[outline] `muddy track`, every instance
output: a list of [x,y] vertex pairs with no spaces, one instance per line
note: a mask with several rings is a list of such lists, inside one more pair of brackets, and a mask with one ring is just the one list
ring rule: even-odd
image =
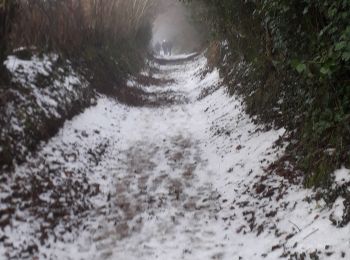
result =
[[[128,88],[136,90],[123,102],[101,96],[95,107],[90,108],[64,125],[60,132],[13,172],[2,178],[0,185],[1,206],[0,211],[0,256],[9,259],[111,259],[115,260],[186,259],[278,259],[282,256],[292,259],[305,259],[303,255],[316,255],[322,258],[328,255],[341,256],[346,247],[346,233],[337,240],[328,240],[324,233],[332,228],[319,230],[315,228],[322,226],[331,212],[314,209],[316,205],[304,199],[306,193],[296,181],[292,186],[285,177],[273,174],[267,167],[283,153],[283,147],[274,143],[285,133],[284,129],[266,131],[263,126],[255,125],[245,113],[241,100],[236,97],[229,97],[223,87],[217,70],[208,71],[205,56],[199,55],[180,61],[151,62],[149,71],[136,79],[129,79]],[[312,242],[316,233],[319,240],[318,248]],[[128,103],[129,98],[136,103]]]

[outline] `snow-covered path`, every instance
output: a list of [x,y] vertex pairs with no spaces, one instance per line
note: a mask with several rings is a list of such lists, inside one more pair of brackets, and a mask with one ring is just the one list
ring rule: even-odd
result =
[[[100,98],[96,106],[89,109],[66,124],[59,134],[42,147],[38,154],[16,169],[13,179],[30,174],[38,177],[41,183],[49,173],[50,188],[39,191],[36,208],[17,208],[16,213],[19,217],[3,232],[7,237],[7,245],[0,248],[0,254],[22,258],[31,257],[34,253],[26,249],[30,245],[35,245],[39,259],[107,259],[129,260],[168,259],[276,259],[284,254],[289,257],[295,252],[311,254],[318,248],[321,259],[330,251],[330,259],[339,259],[342,252],[347,253],[349,228],[337,229],[331,226],[328,218],[332,211],[324,211],[312,202],[302,201],[312,191],[306,191],[297,185],[290,185],[287,180],[276,175],[267,175],[263,170],[283,152],[283,148],[275,146],[274,142],[284,133],[284,129],[264,131],[262,126],[254,125],[244,112],[242,102],[236,97],[229,97],[221,85],[218,71],[207,72],[206,60],[202,55],[188,62],[168,65],[155,65],[159,69],[152,77],[160,79],[173,79],[167,85],[155,86],[139,86],[154,98],[165,93],[174,96],[178,102],[168,105],[131,107],[105,97]],[[55,214],[55,206],[58,201],[62,214]],[[325,235],[334,231],[338,234],[331,238]]]

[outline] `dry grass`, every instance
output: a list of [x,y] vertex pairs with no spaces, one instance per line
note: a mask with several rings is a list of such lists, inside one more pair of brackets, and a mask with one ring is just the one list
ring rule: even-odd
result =
[[133,38],[139,31],[152,17],[157,0],[66,0],[56,1],[34,0],[27,1],[21,0],[15,26],[12,37],[14,47],[25,46],[38,46],[64,50],[77,50],[87,44],[91,44],[102,47],[110,43],[116,43],[122,40]]

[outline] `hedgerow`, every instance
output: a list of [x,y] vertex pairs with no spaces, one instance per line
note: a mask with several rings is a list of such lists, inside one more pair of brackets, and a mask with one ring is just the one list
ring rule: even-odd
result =
[[350,34],[350,1],[345,0],[226,0],[193,0],[188,2],[192,5],[196,19],[208,24],[212,30],[214,38],[228,40],[230,56],[238,71],[244,65],[249,72],[240,74],[245,83],[241,88],[236,80],[231,81],[230,89],[245,95],[248,112],[259,115],[262,120],[283,125],[289,129],[293,140],[287,151],[295,159],[295,165],[305,173],[305,184],[309,187],[327,187],[332,183],[331,172],[342,165],[349,166],[350,160]]

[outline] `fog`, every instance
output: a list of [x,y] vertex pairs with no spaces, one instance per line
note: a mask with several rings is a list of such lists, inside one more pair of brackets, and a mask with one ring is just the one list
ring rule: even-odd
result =
[[162,12],[160,12],[153,25],[153,29],[152,46],[154,46],[157,42],[161,42],[165,40],[171,42],[173,46],[173,54],[177,54],[193,52],[197,50],[201,47],[201,38],[195,27],[191,21],[191,15],[189,10],[182,4],[176,1],[171,1],[171,0],[164,3],[164,7]]

